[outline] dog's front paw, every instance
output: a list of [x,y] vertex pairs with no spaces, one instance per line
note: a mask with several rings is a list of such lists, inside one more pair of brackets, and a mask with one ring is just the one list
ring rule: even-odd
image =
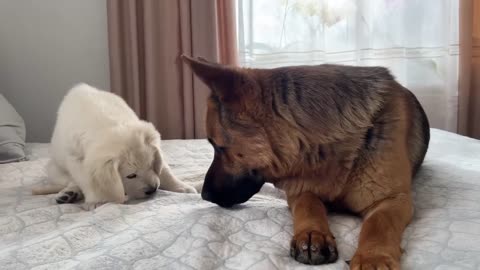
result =
[[293,258],[299,262],[312,265],[316,265],[335,262],[338,257],[338,253],[336,245],[334,238],[331,234],[324,233],[317,231],[305,231],[295,235],[292,239],[290,249],[290,253]]
[[98,203],[84,203],[81,205],[82,209],[84,209],[86,211],[91,211],[99,207],[104,204],[106,203],[102,203],[96,202]]
[[394,270],[399,270],[400,266],[399,261],[394,259],[392,256],[385,255],[372,253],[367,253],[363,254],[356,254],[350,262],[350,269],[354,270],[371,269]]

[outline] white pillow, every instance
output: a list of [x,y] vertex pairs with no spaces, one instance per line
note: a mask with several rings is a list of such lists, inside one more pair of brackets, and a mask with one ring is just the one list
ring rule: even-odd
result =
[[0,94],[0,163],[5,163],[25,160],[25,150],[24,152],[26,132],[24,120],[17,112],[12,105],[8,102],[4,96]]

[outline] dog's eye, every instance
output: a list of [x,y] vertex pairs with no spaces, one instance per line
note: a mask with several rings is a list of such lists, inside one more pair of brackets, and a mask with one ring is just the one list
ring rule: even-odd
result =
[[221,153],[225,152],[226,148],[226,147],[219,146],[215,144],[215,143],[212,139],[208,138],[209,143],[212,145],[215,151],[215,152],[220,153]]
[[216,145],[212,139],[210,138],[207,139],[209,143],[213,146],[215,146]]
[[138,176],[134,173],[127,175],[127,178],[130,179],[136,178]]

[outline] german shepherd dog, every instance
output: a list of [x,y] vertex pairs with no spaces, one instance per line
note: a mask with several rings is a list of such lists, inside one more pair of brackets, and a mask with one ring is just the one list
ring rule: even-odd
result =
[[363,217],[363,223],[356,252],[350,263],[351,269],[400,269],[401,245],[402,234],[414,214],[411,190],[412,178],[418,170],[425,156],[430,138],[428,119],[416,97],[408,90],[398,83],[385,67],[360,67],[324,64],[315,66],[295,66],[270,69],[251,69],[228,66],[210,62],[202,58],[181,57],[188,64],[196,75],[211,89],[207,112],[207,136],[215,151],[214,158],[204,180],[202,198],[226,208],[245,202],[260,190],[265,181],[271,183],[286,193],[288,205],[293,217],[294,230],[291,242],[291,256],[301,263],[314,265],[335,262],[338,257],[335,239],[329,228],[327,218],[327,208],[345,210]]

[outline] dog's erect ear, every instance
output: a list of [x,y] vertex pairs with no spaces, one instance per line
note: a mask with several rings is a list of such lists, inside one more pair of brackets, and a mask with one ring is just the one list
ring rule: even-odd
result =
[[205,59],[200,57],[195,59],[184,55],[180,56],[184,63],[189,65],[192,70],[213,92],[213,93],[219,97],[221,101],[226,102],[237,99],[241,93],[239,92],[241,84],[247,80],[247,76],[238,69],[233,67],[210,62]]
[[106,159],[88,160],[90,171],[92,189],[97,191],[97,197],[104,198],[109,202],[123,203],[125,200],[125,192],[123,184],[122,179],[119,173],[119,162],[111,157]]
[[213,63],[211,62],[206,59],[202,57],[197,57],[198,60],[209,63]]

